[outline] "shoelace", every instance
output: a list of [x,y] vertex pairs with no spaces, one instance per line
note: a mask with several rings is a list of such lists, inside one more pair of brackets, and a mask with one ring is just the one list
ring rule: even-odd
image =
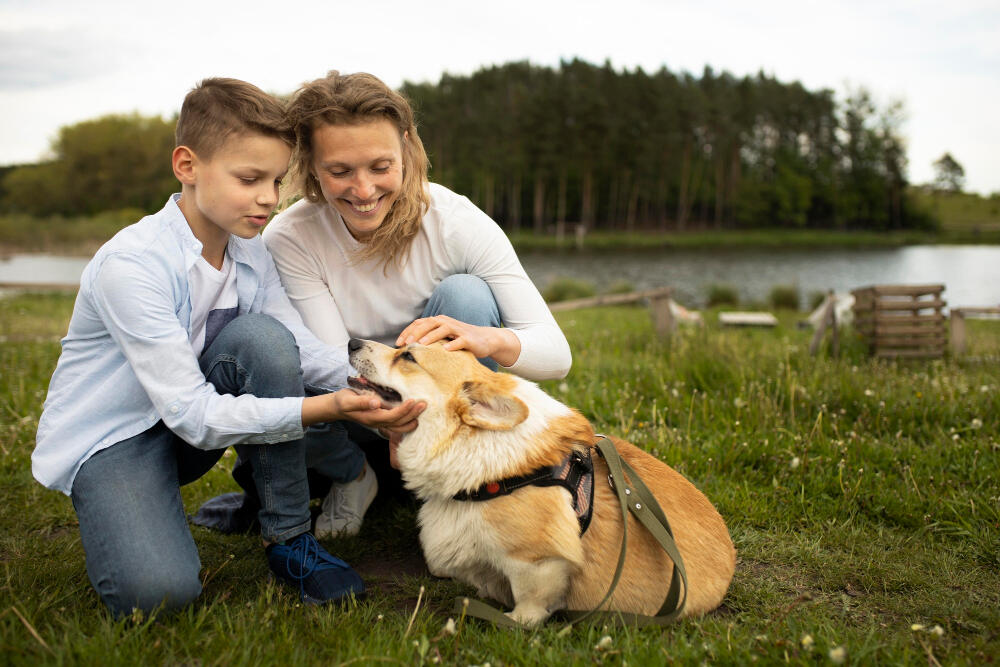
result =
[[312,535],[306,533],[288,545],[289,549],[286,555],[285,567],[290,576],[298,581],[300,585],[300,600],[305,598],[304,581],[316,571],[331,568],[350,568],[347,563],[328,554],[322,553],[318,543]]

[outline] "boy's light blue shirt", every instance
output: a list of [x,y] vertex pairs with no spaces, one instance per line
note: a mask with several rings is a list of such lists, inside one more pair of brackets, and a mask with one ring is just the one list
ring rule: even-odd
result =
[[[35,478],[47,487],[70,494],[74,477],[82,464],[97,451],[145,431],[161,420],[183,440],[205,450],[245,443],[274,443],[302,438],[301,397],[263,398],[219,394],[203,375],[189,339],[191,307],[188,272],[203,250],[177,205],[180,195],[174,194],[162,210],[122,230],[106,243],[85,268],[69,327],[40,419],[31,465]],[[231,235],[227,250],[236,265],[239,313],[263,313],[274,317],[290,330],[298,344],[305,383],[316,390],[331,391],[345,387],[349,367],[346,350],[326,346],[308,331],[286,296],[272,260],[260,238],[244,239]]]

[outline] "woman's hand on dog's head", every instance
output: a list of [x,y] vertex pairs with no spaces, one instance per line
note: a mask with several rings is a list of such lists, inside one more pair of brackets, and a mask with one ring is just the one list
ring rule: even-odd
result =
[[397,338],[396,346],[418,343],[422,345],[428,345],[440,341],[446,341],[443,346],[446,350],[467,350],[479,358],[489,357],[506,367],[513,365],[520,356],[520,339],[510,329],[471,325],[444,315],[417,319],[405,328]]

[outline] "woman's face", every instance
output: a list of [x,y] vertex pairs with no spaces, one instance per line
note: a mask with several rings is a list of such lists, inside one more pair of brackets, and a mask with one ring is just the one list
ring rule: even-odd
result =
[[403,164],[401,139],[394,125],[389,120],[379,119],[358,124],[322,125],[313,131],[313,172],[318,180],[325,200],[339,212],[352,236],[359,241],[365,241],[379,228],[400,192],[403,179]]

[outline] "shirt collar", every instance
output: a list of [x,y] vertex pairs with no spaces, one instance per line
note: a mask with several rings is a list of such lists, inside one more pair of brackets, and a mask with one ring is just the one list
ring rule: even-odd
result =
[[[182,193],[174,193],[168,200],[165,209],[167,214],[166,219],[168,224],[180,242],[184,251],[186,268],[190,269],[194,262],[201,256],[203,245],[195,236],[178,204]],[[231,234],[227,243],[227,251],[234,262],[248,263],[248,254],[244,245],[246,241]]]

